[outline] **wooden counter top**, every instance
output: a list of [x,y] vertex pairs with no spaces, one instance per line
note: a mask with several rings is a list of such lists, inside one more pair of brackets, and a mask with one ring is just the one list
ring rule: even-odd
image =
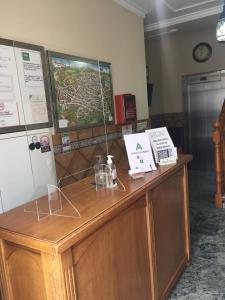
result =
[[[126,191],[114,189],[103,189],[96,191],[91,176],[65,187],[61,190],[77,208],[81,214],[81,218],[49,216],[39,221],[34,213],[24,212],[24,205],[0,215],[0,284],[3,300],[85,300],[89,299],[94,300],[104,299],[111,300],[119,299],[140,300],[166,300],[169,294],[186,265],[190,263],[190,241],[187,173],[187,163],[192,159],[192,155],[181,155],[176,164],[158,167],[156,171],[146,173],[144,178],[133,180],[129,177],[127,168],[118,170],[118,177],[125,187]],[[47,201],[47,196],[43,196],[40,201]]]
[[124,209],[138,198],[145,194],[147,189],[161,182],[170,174],[178,169],[182,165],[187,163],[192,159],[191,155],[181,155],[176,164],[158,167],[156,171],[146,173],[144,179],[132,180],[128,175],[128,170],[118,170],[118,176],[125,186],[126,191],[121,191],[110,189],[103,189],[96,191],[94,185],[87,179],[67,186],[62,189],[64,193],[77,208],[82,216],[81,218],[77,218],[53,216],[46,217],[38,222],[36,214],[24,212],[24,205],[0,215],[0,237],[4,239],[7,235],[7,240],[15,241],[15,235],[18,243],[19,240],[25,246],[32,242],[37,250],[41,248],[45,245],[46,251],[52,252],[52,248],[58,252],[64,251],[72,243],[89,233],[89,231],[105,222],[119,211]]

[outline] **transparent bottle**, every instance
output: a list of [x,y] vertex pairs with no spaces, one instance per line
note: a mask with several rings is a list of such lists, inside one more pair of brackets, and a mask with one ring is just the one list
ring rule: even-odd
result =
[[96,162],[94,166],[95,176],[95,180],[96,188],[105,188],[107,185],[107,178],[108,174],[107,170],[106,166],[107,167],[104,163],[103,156],[101,155],[96,155]]
[[108,179],[107,186],[108,188],[112,188],[117,186],[117,176],[116,167],[112,160],[113,156],[111,155],[107,155],[107,164],[109,169],[108,170]]

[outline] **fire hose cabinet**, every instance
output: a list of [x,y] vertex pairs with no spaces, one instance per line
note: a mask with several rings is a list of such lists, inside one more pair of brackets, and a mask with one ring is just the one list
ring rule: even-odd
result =
[[129,94],[123,94],[119,95],[116,95],[115,98],[115,105],[116,119],[116,123],[119,124],[123,124],[128,123],[134,121],[136,121],[137,118],[136,113],[136,106],[135,95]]

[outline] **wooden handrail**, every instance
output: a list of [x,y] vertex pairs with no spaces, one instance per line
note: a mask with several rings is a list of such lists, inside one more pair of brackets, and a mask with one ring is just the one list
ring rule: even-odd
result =
[[224,182],[225,176],[225,140],[224,136],[225,120],[225,98],[223,104],[223,105],[218,119],[213,123],[214,133],[213,131],[212,137],[214,145],[215,168],[215,174],[216,174],[215,178],[216,184],[215,201],[215,205],[218,209],[223,207],[223,197],[225,190],[225,180]]

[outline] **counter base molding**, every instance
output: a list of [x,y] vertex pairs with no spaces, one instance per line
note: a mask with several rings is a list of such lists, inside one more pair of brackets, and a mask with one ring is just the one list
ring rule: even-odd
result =
[[176,165],[158,167],[157,171],[145,174],[145,178],[133,181],[127,174],[127,170],[119,170],[119,176],[126,187],[126,192],[109,190],[96,191],[92,189],[82,191],[82,182],[66,186],[63,191],[67,194],[82,214],[82,219],[66,218],[51,216],[38,223],[35,216],[24,214],[23,207],[16,208],[0,216],[0,255],[1,289],[4,300],[99,300],[103,299],[112,300],[122,299],[137,300],[150,300],[166,299],[186,265],[190,262],[190,245],[188,199],[187,164],[192,158],[187,155],[181,155]]

